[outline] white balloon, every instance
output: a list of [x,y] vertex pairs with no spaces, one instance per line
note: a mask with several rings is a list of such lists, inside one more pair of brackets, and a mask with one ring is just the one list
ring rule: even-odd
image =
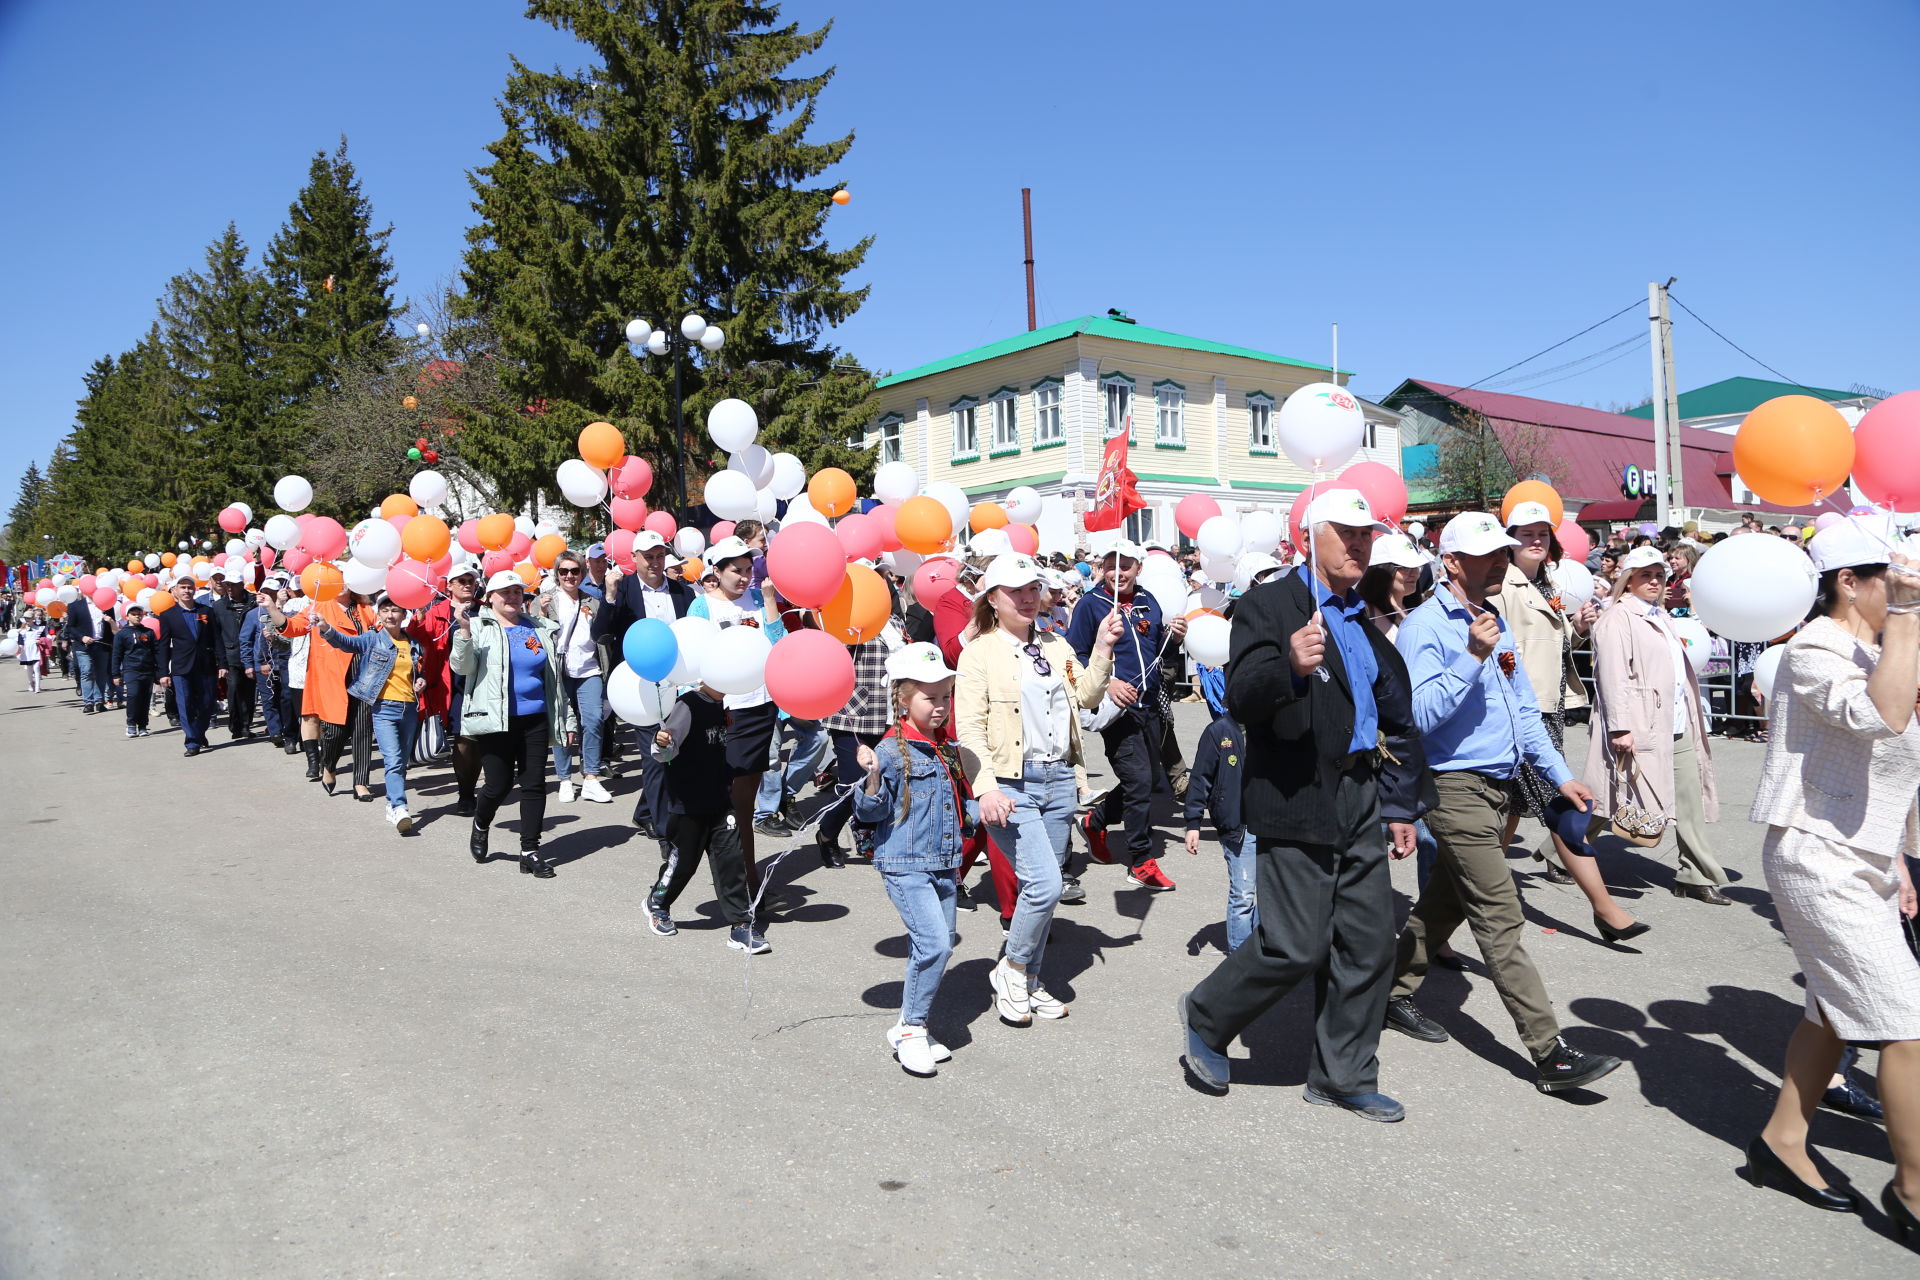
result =
[[1010,520],[1015,523],[1036,524],[1040,517],[1043,505],[1042,497],[1034,487],[1022,485],[1011,490],[1002,504]]
[[262,529],[257,527],[249,527],[244,534],[244,543],[248,549],[257,551],[261,547],[266,544],[266,538]]
[[415,329],[416,333],[420,338],[425,339],[431,335],[431,327],[425,322],[416,323]]
[[1242,553],[1271,553],[1275,551],[1284,531],[1282,518],[1276,512],[1262,508],[1243,513],[1239,518],[1243,542]]
[[1223,514],[1208,518],[1198,529],[1195,540],[1204,557],[1209,556],[1217,560],[1229,561],[1227,577],[1231,577],[1231,564],[1241,552],[1244,539],[1239,523],[1233,516]]
[[736,521],[753,517],[757,509],[755,486],[749,477],[738,471],[726,470],[712,474],[707,480],[704,500],[709,509],[719,518]]
[[1703,674],[1711,654],[1712,638],[1706,627],[1693,618],[1676,618],[1671,620],[1675,635],[1681,642],[1687,658],[1697,677]]
[[781,520],[782,527],[803,523],[815,523],[823,525],[830,525],[830,521],[812,506],[809,498],[803,491],[790,500],[785,514]]
[[721,630],[701,662],[700,681],[726,694],[747,694],[765,685],[765,667],[772,648],[763,630],[755,627],[735,626]]
[[1226,618],[1213,614],[1203,614],[1189,621],[1185,641],[1186,651],[1199,663],[1215,667],[1226,665],[1229,656],[1231,639],[1231,624]]
[[409,483],[409,494],[418,506],[423,509],[440,506],[448,497],[449,485],[447,479],[441,473],[431,470],[424,470],[414,474]]
[[78,587],[73,584],[64,584],[55,589],[55,597],[61,604],[71,604],[78,599],[79,595]]
[[556,471],[556,481],[565,499],[576,507],[591,507],[599,505],[605,499],[609,486],[604,474],[581,459],[573,458],[562,462]]
[[1203,549],[1200,556],[1200,571],[1210,582],[1231,582],[1234,578],[1238,560],[1234,557],[1214,556]]
[[161,563],[161,558],[156,554],[150,553],[143,558],[143,564],[149,569],[153,569],[159,567]]
[[1735,642],[1762,642],[1787,633],[1804,619],[1814,599],[1816,584],[1809,557],[1797,547],[1775,537],[1734,537],[1714,545],[1699,559],[1690,582],[1690,601],[1695,617],[1713,632]]
[[230,556],[243,555],[247,548],[247,543],[241,538],[229,538],[224,546],[224,552]]
[[804,466],[796,456],[790,453],[782,452],[772,456],[773,469],[771,479],[765,487],[779,500],[792,501],[805,489],[806,477]]
[[686,527],[678,530],[673,540],[673,548],[674,554],[684,559],[699,556],[706,548],[706,538],[698,528]]
[[1236,561],[1232,582],[1241,593],[1251,589],[1257,576],[1262,573],[1280,567],[1280,563],[1270,551],[1255,551],[1249,550]]
[[699,679],[702,661],[718,637],[719,629],[709,618],[690,615],[677,619],[669,625],[676,638],[679,655],[674,667],[667,677],[667,682],[674,685],[692,684]]
[[274,490],[274,500],[276,505],[286,512],[297,513],[305,510],[312,503],[313,493],[311,484],[299,475],[289,475],[281,478],[276,484]]
[[400,531],[385,519],[370,519],[356,524],[349,534],[349,554],[356,563],[380,569],[383,581],[386,568],[394,562],[401,550]]
[[1752,674],[1755,696],[1771,702],[1775,683],[1787,645],[1776,645],[1768,648],[1756,659]]
[[384,589],[389,571],[386,564],[373,564],[355,558],[348,561],[343,569],[344,582],[347,589],[363,595],[372,595]]
[[534,523],[529,516],[523,514],[516,517],[514,522],[516,532],[531,538],[534,532]]
[[1570,610],[1578,610],[1593,599],[1595,592],[1595,579],[1581,562],[1565,557],[1551,569],[1550,576],[1562,597],[1563,605]]
[[55,601],[56,595],[55,590],[50,587],[36,589],[34,597],[36,605],[43,608]]
[[715,404],[708,414],[708,431],[715,444],[730,454],[741,450],[755,441],[758,429],[757,415],[749,403],[736,398],[727,398]]
[[912,466],[902,461],[890,461],[877,468],[873,482],[873,493],[882,503],[901,503],[919,494],[920,488],[919,476]]
[[135,602],[144,610],[151,612],[151,603],[154,596],[159,592],[154,588],[142,588],[136,593]]
[[1136,581],[1137,588],[1152,596],[1160,608],[1163,618],[1181,616],[1184,612],[1189,587],[1176,567],[1168,560],[1170,568],[1166,571],[1155,573],[1143,573]]
[[880,559],[880,563],[891,570],[904,581],[910,583],[916,571],[924,561],[925,557],[915,552],[904,549],[883,553]]
[[728,469],[741,473],[749,478],[755,489],[767,488],[773,477],[773,458],[764,447],[757,444],[750,444],[729,458]]
[[192,565],[192,575],[195,580],[202,583],[210,581],[215,567],[209,562],[197,562]]
[[606,681],[607,701],[617,715],[637,727],[651,727],[660,723],[668,706],[673,700],[670,688],[643,679],[626,664],[620,663]]
[[968,528],[971,504],[965,492],[957,485],[951,482],[940,481],[929,484],[925,489],[925,496],[935,499],[948,509],[955,531],[964,531]]
[[72,580],[67,574],[55,574],[50,580],[52,584],[56,589],[67,585]]
[[284,551],[292,548],[297,544],[301,535],[300,525],[292,516],[281,514],[269,518],[263,532],[266,543],[277,550]]
[[764,523],[772,521],[775,517],[777,510],[777,501],[770,489],[762,489],[756,491],[754,517]]
[[10,659],[16,657],[18,653],[18,642],[13,633],[10,632],[0,638],[0,659]]
[[1365,418],[1358,400],[1346,388],[1325,382],[1308,384],[1290,394],[1275,416],[1274,430],[1281,449],[1296,465],[1309,472],[1322,473],[1339,470],[1359,448],[1364,438]]

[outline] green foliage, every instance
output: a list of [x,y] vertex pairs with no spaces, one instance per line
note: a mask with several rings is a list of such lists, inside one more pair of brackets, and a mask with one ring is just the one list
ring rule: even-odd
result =
[[39,523],[48,492],[46,480],[37,463],[30,463],[21,480],[18,498],[9,511],[3,537],[0,541],[0,558],[12,565],[38,554],[36,545],[40,540]]
[[1550,447],[1539,429],[1529,424],[1509,424],[1500,431],[1481,413],[1457,406],[1453,409],[1451,426],[1438,437],[1434,463],[1421,479],[1439,499],[1471,510],[1497,511],[1501,498],[1512,485],[1535,473],[1552,475],[1553,461]]

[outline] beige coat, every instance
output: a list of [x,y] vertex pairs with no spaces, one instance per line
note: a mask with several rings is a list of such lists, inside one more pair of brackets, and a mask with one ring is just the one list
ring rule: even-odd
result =
[[[1602,612],[1592,631],[1596,685],[1589,754],[1582,780],[1595,792],[1598,813],[1611,814],[1623,803],[1636,802],[1670,820],[1674,817],[1675,777],[1673,718],[1674,670],[1666,614],[1650,615],[1641,600],[1624,598]],[[1709,740],[1703,722],[1698,676],[1685,660],[1688,734],[1694,747],[1705,820],[1717,820],[1717,800]],[[1624,786],[1626,773],[1614,765],[1608,735],[1621,731],[1632,733],[1638,788]],[[1685,779],[1679,785],[1696,785],[1696,779]]]
[[[960,654],[955,685],[955,735],[963,749],[974,755],[981,766],[971,780],[976,797],[999,788],[998,778],[1021,778],[1024,773],[1024,733],[1020,698],[1021,662],[1027,660],[1000,635],[990,631],[969,642]],[[1111,656],[1095,652],[1089,666],[1081,668],[1070,645],[1054,632],[1040,634],[1042,656],[1066,677],[1068,707],[1094,709],[1104,696],[1112,671]],[[1078,714],[1070,714],[1070,759],[1084,786],[1083,753]]]
[[1572,627],[1569,613],[1554,610],[1515,565],[1509,565],[1505,582],[1493,602],[1514,635],[1516,646],[1542,711],[1551,714],[1557,705],[1556,688],[1564,695],[1563,710],[1586,707],[1589,701],[1565,640]]

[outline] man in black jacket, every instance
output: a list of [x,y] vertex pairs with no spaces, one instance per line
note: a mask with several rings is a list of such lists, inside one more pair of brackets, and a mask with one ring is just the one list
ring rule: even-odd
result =
[[1378,1091],[1377,1046],[1391,980],[1395,926],[1383,819],[1390,829],[1393,859],[1415,852],[1414,821],[1432,805],[1433,789],[1413,721],[1410,686],[1401,656],[1367,620],[1355,588],[1365,569],[1377,525],[1363,496],[1353,490],[1331,490],[1316,497],[1305,512],[1313,554],[1309,565],[1253,588],[1235,607],[1227,685],[1228,710],[1247,733],[1242,817],[1256,841],[1257,929],[1209,977],[1179,1000],[1188,1075],[1203,1091],[1225,1093],[1230,1079],[1225,1049],[1241,1031],[1304,979],[1315,981],[1316,1048],[1304,1099],[1387,1123],[1404,1117],[1402,1105]]
[[[632,623],[651,616],[669,624],[688,613],[695,597],[695,588],[680,575],[666,572],[667,549],[665,539],[653,530],[641,530],[634,538],[635,573],[622,574],[607,595],[607,604],[594,617],[593,637],[602,654],[602,666],[608,674],[618,664],[622,640]],[[652,733],[638,735],[642,758],[642,789],[635,806],[633,822],[649,839],[663,836],[667,826],[666,768],[656,760]]]
[[112,647],[115,673],[114,684],[119,689],[125,710],[125,733],[128,738],[148,735],[148,722],[159,642],[156,634],[145,625],[146,612],[139,604],[127,607],[125,623],[115,635]]
[[193,579],[181,578],[171,588],[175,604],[160,615],[160,650],[157,668],[162,686],[173,689],[182,723],[186,756],[194,757],[208,746],[206,735],[214,706],[216,680],[228,672],[221,666],[223,649],[213,606],[195,602]]
[[251,666],[241,648],[240,639],[246,616],[254,605],[242,570],[216,569],[214,573],[212,611],[219,631],[220,662],[226,671],[227,693],[227,727],[232,739],[250,738],[255,706],[255,679],[247,673]]

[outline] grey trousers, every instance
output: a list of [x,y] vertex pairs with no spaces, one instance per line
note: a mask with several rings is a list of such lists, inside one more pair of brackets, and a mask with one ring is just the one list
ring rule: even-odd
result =
[[1377,1051],[1392,970],[1393,914],[1387,852],[1380,825],[1377,790],[1370,763],[1340,777],[1335,797],[1336,824],[1330,844],[1290,844],[1259,838],[1256,844],[1256,898],[1260,905],[1258,929],[1191,992],[1189,1026],[1205,1044],[1223,1052],[1237,1034],[1306,979],[1312,979],[1315,998],[1315,1048],[1308,1083],[1324,1092],[1347,1095],[1375,1092],[1378,1081]]

